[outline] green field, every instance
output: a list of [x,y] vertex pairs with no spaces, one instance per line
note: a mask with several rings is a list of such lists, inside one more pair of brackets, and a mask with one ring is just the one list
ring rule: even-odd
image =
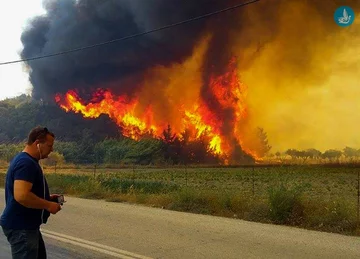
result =
[[187,167],[155,168],[138,167],[128,168],[108,168],[97,166],[84,166],[56,168],[52,167],[44,168],[52,191],[85,198],[105,199],[109,201],[137,203],[167,209],[214,215],[277,224],[284,224],[306,228],[352,235],[360,235],[358,212],[359,208],[358,187],[360,167],[355,165],[319,166],[292,166],[283,166],[196,168]]

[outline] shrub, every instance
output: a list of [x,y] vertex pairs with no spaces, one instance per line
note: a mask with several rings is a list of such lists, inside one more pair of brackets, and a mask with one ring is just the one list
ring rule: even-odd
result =
[[269,189],[269,198],[270,214],[270,218],[276,223],[285,224],[289,224],[293,223],[298,224],[302,219],[304,210],[301,201],[301,196],[304,190],[304,186],[301,185],[292,187],[288,187],[282,184],[278,187],[273,187]]

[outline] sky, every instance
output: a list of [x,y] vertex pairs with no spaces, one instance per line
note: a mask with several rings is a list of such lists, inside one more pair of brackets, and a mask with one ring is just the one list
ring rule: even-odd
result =
[[[19,53],[23,47],[20,39],[23,29],[26,25],[28,19],[34,16],[45,13],[42,7],[42,0],[0,0],[0,30],[2,33],[0,44],[0,62],[20,59]],[[31,89],[31,85],[28,80],[28,75],[23,68],[24,64],[22,63],[17,63],[13,64],[0,66],[0,100],[17,96],[24,93],[29,94]]]

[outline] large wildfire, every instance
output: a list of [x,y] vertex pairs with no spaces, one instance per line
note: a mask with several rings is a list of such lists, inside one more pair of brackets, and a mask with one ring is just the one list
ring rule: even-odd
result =
[[[219,76],[211,76],[209,80],[209,89],[223,110],[229,109],[235,114],[232,123],[231,137],[223,135],[222,127],[225,119],[221,114],[216,114],[210,106],[211,104],[202,100],[201,96],[197,96],[195,102],[181,103],[171,115],[174,119],[179,121],[173,129],[179,139],[183,138],[184,131],[190,133],[190,140],[205,137],[209,139],[208,151],[219,156],[224,158],[227,162],[234,148],[234,144],[230,140],[236,140],[241,146],[241,137],[238,133],[235,126],[245,120],[247,116],[247,112],[245,100],[247,89],[245,85],[241,82],[238,74],[236,59],[234,56],[229,62],[224,74]],[[152,107],[162,100],[155,95],[150,98],[150,103],[142,109],[138,109],[140,101],[138,97],[131,98],[125,95],[115,96],[110,89],[99,89],[93,94],[93,98],[88,102],[83,101],[76,90],[69,90],[65,95],[57,94],[55,97],[56,102],[67,112],[71,111],[83,114],[84,117],[96,118],[103,114],[107,115],[116,122],[118,126],[122,128],[122,134],[133,139],[137,140],[144,136],[152,135],[159,138],[163,137],[163,132],[170,122],[158,117],[154,116],[154,111]],[[256,157],[256,150],[247,149],[247,147],[242,147],[250,154]],[[187,83],[184,77],[184,84]],[[193,87],[200,88],[198,85]]]
[[[149,136],[160,139],[168,128],[180,139],[186,136],[193,140],[206,139],[208,153],[221,157],[225,163],[237,163],[247,159],[262,159],[271,146],[271,153],[292,148],[300,149],[315,148],[322,150],[360,145],[358,134],[354,121],[360,121],[360,113],[354,113],[358,108],[359,84],[358,77],[360,37],[359,24],[360,19],[356,18],[351,26],[344,28],[334,22],[334,11],[341,5],[351,6],[358,17],[360,13],[360,1],[356,0],[319,0],[310,1],[298,0],[262,0],[244,7],[203,19],[130,39],[66,54],[27,62],[33,98],[57,105],[67,112],[78,113],[87,118],[99,118],[103,113],[115,122],[123,135],[136,140]],[[24,47],[21,53],[22,58],[26,58],[52,54],[104,42],[147,31],[219,10],[244,2],[240,0],[211,1],[207,0],[186,1],[180,0],[110,0],[104,1],[82,0],[43,0],[46,14],[32,18],[23,33],[21,39]]]

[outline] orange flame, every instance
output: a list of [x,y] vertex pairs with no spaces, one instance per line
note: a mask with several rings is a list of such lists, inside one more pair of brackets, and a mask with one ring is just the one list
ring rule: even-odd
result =
[[[246,88],[240,81],[237,74],[235,59],[231,59],[227,72],[220,76],[210,78],[209,85],[212,92],[222,109],[232,109],[234,117],[232,123],[233,135],[231,138],[222,135],[221,128],[223,124],[223,118],[214,111],[203,101],[196,103],[190,108],[180,107],[176,115],[181,121],[181,129],[177,129],[176,135],[181,136],[181,132],[188,130],[192,131],[191,139],[197,139],[204,135],[209,141],[208,151],[221,156],[227,156],[231,151],[232,142],[235,138],[240,142],[240,138],[237,134],[235,125],[247,116],[245,101],[246,93]],[[136,109],[139,104],[137,99],[130,99],[125,95],[115,96],[108,90],[102,90],[97,91],[94,95],[94,101],[87,104],[80,98],[76,91],[70,90],[63,96],[58,93],[55,97],[55,101],[67,112],[72,111],[76,113],[81,113],[84,117],[97,118],[102,114],[106,114],[118,124],[123,130],[123,135],[137,140],[142,136],[146,134],[151,134],[157,137],[161,137],[163,130],[166,128],[167,122],[158,122],[153,119],[154,115],[150,104],[141,115]]]
[[197,131],[196,135],[196,139],[204,135],[208,136],[210,139],[209,150],[213,152],[215,154],[222,154],[223,152],[222,148],[221,147],[221,138],[219,134],[215,133],[215,131],[212,126],[209,125],[203,122],[203,116],[201,116],[201,114],[198,110],[198,106],[194,107],[195,112],[185,111],[185,115],[186,117],[184,121],[186,126],[184,127],[188,128],[191,124],[191,126],[195,127],[196,131]]

